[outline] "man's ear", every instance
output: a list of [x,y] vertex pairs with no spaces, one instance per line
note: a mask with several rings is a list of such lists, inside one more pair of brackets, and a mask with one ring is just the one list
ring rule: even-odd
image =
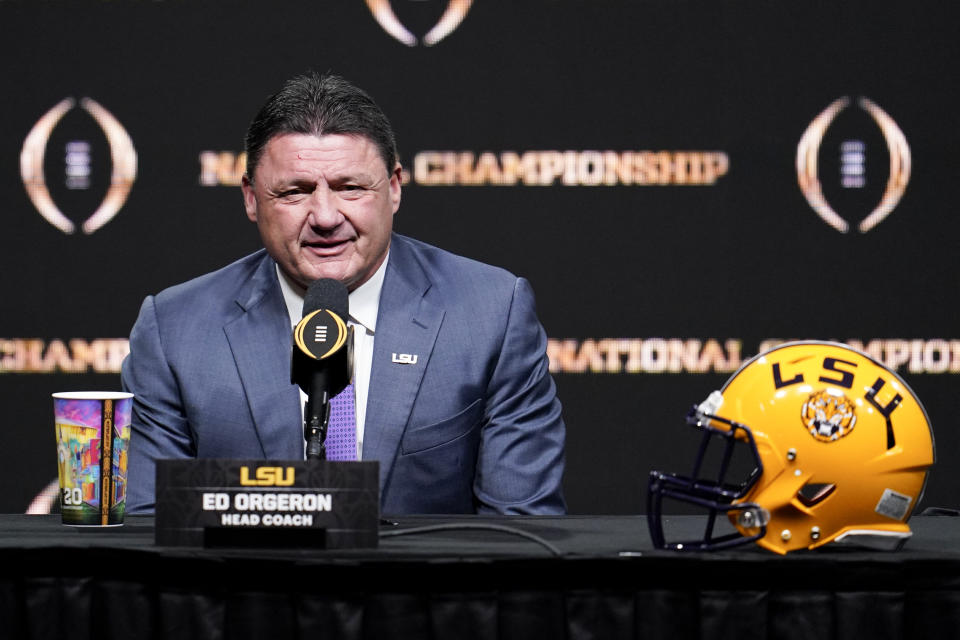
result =
[[252,182],[246,173],[242,176],[241,186],[247,218],[253,222],[257,222],[257,207],[256,196]]
[[393,172],[390,177],[389,190],[389,196],[391,200],[392,208],[392,212],[396,213],[400,205],[401,198],[402,170],[402,165],[398,162],[395,167]]

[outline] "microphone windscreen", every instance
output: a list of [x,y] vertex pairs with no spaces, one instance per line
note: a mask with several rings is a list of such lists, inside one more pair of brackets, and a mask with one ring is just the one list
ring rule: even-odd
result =
[[311,283],[306,292],[304,299],[303,317],[319,309],[325,309],[332,312],[344,320],[348,319],[349,299],[349,294],[345,285],[338,280],[327,278],[322,278]]

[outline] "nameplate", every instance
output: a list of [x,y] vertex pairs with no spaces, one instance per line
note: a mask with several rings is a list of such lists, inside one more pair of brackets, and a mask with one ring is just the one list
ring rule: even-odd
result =
[[379,463],[375,461],[340,462],[336,461],[284,461],[205,459],[158,460],[156,466],[156,499],[155,542],[162,546],[305,548],[336,549],[377,547],[379,524]]

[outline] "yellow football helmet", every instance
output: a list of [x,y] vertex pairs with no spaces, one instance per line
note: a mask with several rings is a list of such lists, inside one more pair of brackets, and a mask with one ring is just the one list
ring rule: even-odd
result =
[[[842,344],[826,342],[794,342],[779,346],[746,362],[722,387],[689,413],[686,421],[703,431],[701,446],[691,476],[651,471],[648,498],[648,521],[653,542],[657,548],[702,550],[727,547],[751,541],[778,553],[836,543],[850,543],[878,548],[899,548],[911,534],[907,520],[921,498],[930,466],[935,460],[934,440],[928,416],[918,398],[896,373],[862,353]],[[707,526],[702,539],[673,542],[665,540],[661,511],[664,498],[696,505],[708,511]],[[741,482],[727,481],[736,448],[745,449],[747,461]],[[722,442],[714,476],[704,477],[709,444]],[[725,514],[736,531],[717,534],[718,516]]]

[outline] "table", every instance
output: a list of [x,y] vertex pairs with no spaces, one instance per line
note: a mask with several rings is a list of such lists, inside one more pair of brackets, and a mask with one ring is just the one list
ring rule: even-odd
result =
[[[644,516],[490,517],[403,516],[384,526],[382,534],[440,525],[472,528],[382,538],[377,549],[342,551],[155,547],[152,517],[129,517],[123,528],[86,530],[62,526],[58,516],[0,515],[0,637],[55,638],[364,638],[817,638],[939,638],[960,634],[960,517],[916,517],[910,522],[915,534],[902,552],[822,550],[777,556],[752,545],[721,553],[679,553],[652,550]],[[668,523],[694,532],[702,522],[694,516],[675,516]],[[503,528],[517,529],[546,543],[507,533]]]

